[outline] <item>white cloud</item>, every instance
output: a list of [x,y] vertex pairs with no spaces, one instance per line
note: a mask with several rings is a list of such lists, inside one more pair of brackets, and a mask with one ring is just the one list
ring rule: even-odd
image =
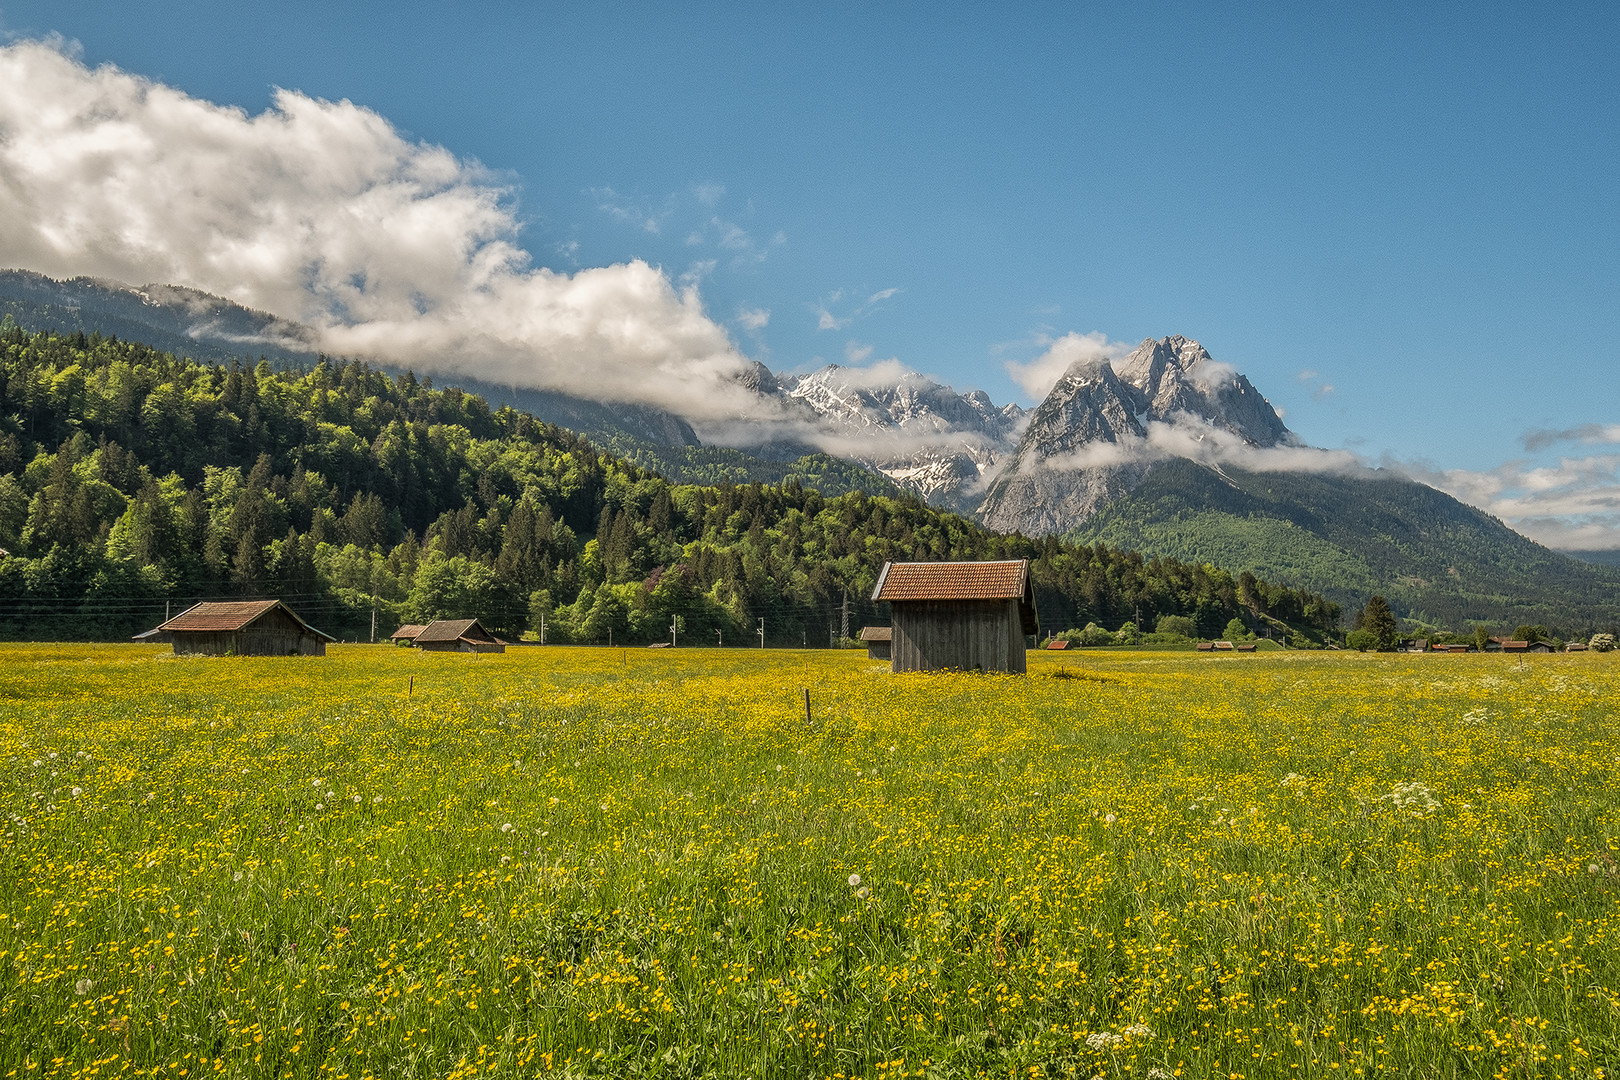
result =
[[693,186],[693,195],[703,205],[712,207],[717,204],[726,191],[725,185],[716,183],[701,183]]
[[854,341],[848,341],[845,346],[845,357],[847,362],[851,364],[860,364],[869,358],[874,350],[870,344],[864,345]]
[[[735,406],[733,376],[745,363],[724,330],[707,316],[695,287],[677,288],[663,272],[639,261],[564,274],[534,266],[518,242],[520,224],[511,187],[479,165],[439,147],[405,139],[385,118],[363,107],[277,89],[270,109],[253,116],[107,66],[90,70],[57,42],[22,41],[0,48],[0,256],[5,263],[61,277],[82,275],[193,286],[314,327],[326,351],[388,359],[426,371],[466,373],[490,380],[660,405],[691,417],[725,414]],[[659,215],[599,192],[603,206],[656,231]]]
[[1606,424],[1588,423],[1565,429],[1540,429],[1527,432],[1522,441],[1527,450],[1535,451],[1542,450],[1562,442],[1573,442],[1584,445],[1620,444],[1620,424]]
[[764,329],[769,324],[771,312],[767,309],[759,308],[741,309],[736,319],[737,323],[744,328],[751,331],[756,331]]
[[1549,546],[1566,549],[1620,549],[1620,453],[1580,457],[1564,457],[1553,466],[1520,460],[1506,462],[1491,470],[1441,470],[1416,466],[1407,469],[1415,477],[1495,516],[1526,535]]
[[1026,363],[1006,362],[1005,367],[1011,378],[1033,399],[1044,399],[1072,364],[1082,360],[1093,363],[1118,359],[1128,355],[1132,347],[1119,342],[1110,342],[1104,334],[1097,332],[1083,334],[1071,332],[1054,341],[1040,357]]
[[1239,436],[1198,417],[1179,412],[1171,422],[1151,421],[1146,424],[1146,438],[1127,438],[1115,443],[1092,442],[1073,454],[1047,459],[1045,467],[1059,469],[1083,469],[1097,466],[1182,458],[1213,466],[1229,466],[1255,472],[1299,472],[1368,475],[1373,471],[1359,456],[1345,450],[1328,450],[1299,445],[1259,447],[1247,443]]

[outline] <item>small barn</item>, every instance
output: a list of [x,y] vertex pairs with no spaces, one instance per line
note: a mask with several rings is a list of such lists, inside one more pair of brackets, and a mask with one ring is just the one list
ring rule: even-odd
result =
[[391,641],[396,645],[407,646],[412,645],[417,637],[426,628],[422,624],[406,624],[399,627],[390,637]]
[[437,651],[479,653],[504,653],[505,644],[482,627],[477,618],[456,620],[436,620],[430,623],[414,637],[415,646],[426,651]]
[[892,627],[867,626],[862,628],[859,639],[866,644],[868,659],[891,660]]
[[301,656],[324,656],[327,643],[337,639],[307,624],[279,600],[204,602],[195,605],[156,628],[172,638],[174,655]]
[[891,671],[969,670],[1026,673],[1026,637],[1040,633],[1027,559],[987,562],[885,563],[871,598],[891,605]]

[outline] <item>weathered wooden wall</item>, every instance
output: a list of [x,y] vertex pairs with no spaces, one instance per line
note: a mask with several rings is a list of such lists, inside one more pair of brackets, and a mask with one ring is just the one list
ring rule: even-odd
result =
[[990,601],[893,601],[891,671],[974,670],[1020,673],[1027,671],[1025,645],[1017,599]]
[[174,654],[179,655],[284,656],[289,655],[324,656],[326,641],[305,631],[302,627],[279,610],[272,610],[243,629],[236,631],[172,631]]
[[891,641],[872,641],[867,643],[868,659],[891,660]]

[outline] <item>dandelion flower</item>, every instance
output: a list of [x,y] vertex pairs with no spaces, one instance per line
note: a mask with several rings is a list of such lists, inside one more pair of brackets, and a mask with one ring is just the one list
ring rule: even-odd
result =
[[83,793],[83,788],[75,786],[71,790],[71,794],[75,797],[80,797]]
[[1117,819],[1115,814],[1111,813],[1105,815],[1104,820],[1106,824],[1113,824]]
[[87,995],[94,987],[94,983],[91,979],[83,978],[74,983],[74,988],[77,995],[82,996]]
[[508,833],[514,830],[515,826],[510,822],[506,822],[500,827],[500,831],[504,833]]
[[866,887],[861,887],[856,890],[856,896],[861,899],[867,899],[870,895],[870,889]]
[[858,873],[854,873],[849,876],[848,881],[849,885],[853,888],[859,887],[862,881],[861,877]]

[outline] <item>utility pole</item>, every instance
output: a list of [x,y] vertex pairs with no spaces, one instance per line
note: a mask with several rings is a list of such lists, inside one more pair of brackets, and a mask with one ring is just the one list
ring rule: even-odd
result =
[[543,612],[540,616],[540,624],[539,631],[540,643],[543,647],[545,643],[545,632],[546,628],[544,615]]
[[169,621],[171,617],[170,610],[171,602],[166,600],[165,605],[165,623]]
[[678,616],[672,615],[672,619],[670,628],[671,634],[671,646],[675,648],[677,637],[677,624]]
[[376,598],[374,594],[371,615],[371,620],[370,643],[376,644],[376,625],[377,613]]
[[763,617],[759,618],[758,634],[760,642],[760,647],[763,651],[765,640],[765,629]]
[[611,625],[608,629],[608,643],[611,649],[612,645],[612,629]]
[[839,648],[845,648],[849,635],[849,610],[847,588],[843,592],[841,635],[839,643]]

